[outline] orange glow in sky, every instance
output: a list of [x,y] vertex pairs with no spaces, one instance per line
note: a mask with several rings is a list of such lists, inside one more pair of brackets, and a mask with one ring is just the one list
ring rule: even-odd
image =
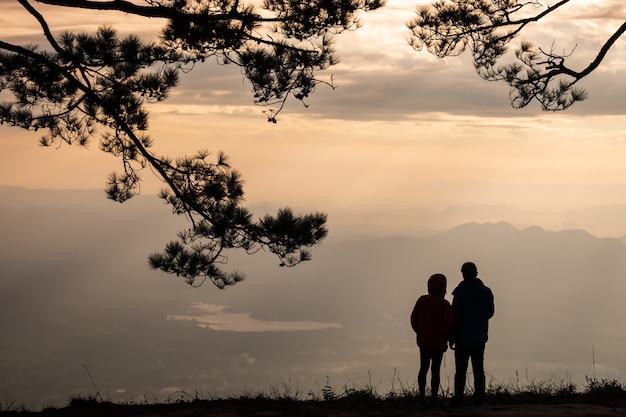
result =
[[[478,78],[466,57],[436,60],[425,52],[416,52],[407,45],[408,32],[404,24],[413,14],[414,2],[390,0],[385,8],[365,16],[362,29],[337,36],[337,49],[341,62],[327,72],[335,76],[336,90],[320,86],[304,106],[291,100],[276,126],[265,121],[261,108],[253,106],[249,87],[235,67],[228,72],[209,61],[183,77],[183,81],[168,101],[148,107],[155,152],[174,156],[192,153],[199,149],[222,150],[230,156],[232,164],[244,174],[248,202],[270,202],[326,211],[384,210],[406,210],[414,206],[437,206],[476,204],[506,204],[562,210],[594,204],[625,204],[626,169],[624,80],[624,47],[619,43],[600,69],[582,85],[589,91],[589,99],[564,113],[542,113],[533,106],[519,111],[510,108],[505,85],[490,84]],[[108,173],[119,168],[116,159],[97,150],[97,138],[88,149],[42,149],[36,144],[39,135],[4,126],[0,128],[0,184],[39,188],[102,188]],[[563,31],[562,39],[571,40],[573,27],[593,31],[594,41],[577,45],[576,54],[583,61],[595,53],[599,44],[626,13],[620,2],[587,2],[577,2],[579,8],[568,12],[565,23],[555,18],[550,29],[537,25],[536,36]],[[52,9],[50,22],[54,30],[83,29],[87,23],[120,23],[121,32],[137,26],[123,16],[82,13],[88,18],[72,21],[64,10]],[[26,36],[40,31],[31,18],[12,3],[16,18],[5,13],[0,19],[3,36]],[[143,192],[155,193],[162,185],[146,170]],[[601,10],[605,18],[584,19],[585,14]],[[146,35],[158,25],[141,26]],[[596,189],[590,202],[589,189]],[[580,187],[580,192],[563,192]]]

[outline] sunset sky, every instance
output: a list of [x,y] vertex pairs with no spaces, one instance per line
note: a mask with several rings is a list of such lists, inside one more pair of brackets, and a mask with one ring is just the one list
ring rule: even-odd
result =
[[[275,125],[266,122],[261,108],[253,106],[250,87],[235,67],[220,67],[210,61],[192,70],[164,103],[148,106],[155,152],[174,156],[192,153],[199,149],[224,150],[245,179],[247,200],[252,203],[264,201],[329,212],[401,210],[417,206],[436,206],[486,204],[562,210],[597,204],[626,204],[626,129],[625,43],[618,42],[599,69],[581,85],[588,90],[589,98],[563,113],[542,113],[534,103],[522,111],[510,108],[507,85],[483,81],[476,75],[467,56],[437,60],[426,52],[415,52],[407,43],[409,33],[405,23],[413,16],[415,1],[390,0],[384,8],[362,16],[363,28],[338,35],[336,45],[340,63],[326,72],[326,77],[334,76],[336,90],[321,85],[307,101],[308,109],[292,99]],[[38,135],[3,126],[0,130],[0,184],[39,188],[102,188],[108,172],[120,168],[115,159],[99,151],[95,139],[89,149],[41,149],[37,143]],[[591,1],[574,0],[553,17],[531,27],[524,39],[532,39],[547,49],[554,41],[554,51],[574,51],[571,59],[581,70],[596,54],[600,46],[626,17],[626,8],[620,0]],[[156,36],[161,25],[114,14],[88,13],[39,6],[54,30],[87,30],[109,23],[123,32],[139,28],[145,36]],[[1,37],[15,43],[38,42],[41,30],[15,1],[2,0]],[[161,187],[146,171],[143,192],[152,193]]]
[[[417,352],[407,317],[417,296],[426,290],[425,278],[436,271],[448,275],[448,296],[460,279],[459,266],[473,259],[497,298],[486,362],[491,376],[501,381],[526,372],[526,376],[583,380],[593,370],[593,375],[623,378],[626,373],[623,298],[626,257],[626,43],[620,38],[598,69],[581,83],[590,97],[565,112],[545,113],[534,103],[521,111],[510,107],[507,85],[480,80],[468,56],[440,60],[409,47],[407,24],[417,3],[410,0],[388,0],[386,7],[362,16],[362,28],[335,37],[339,63],[320,76],[334,79],[336,90],[321,84],[304,105],[291,99],[275,124],[267,123],[262,107],[254,106],[251,88],[235,66],[219,66],[210,60],[187,73],[166,102],[147,106],[154,153],[176,157],[202,150],[224,151],[244,177],[247,202],[257,211],[283,206],[328,212],[330,235],[308,263],[293,269],[279,268],[274,257],[233,255],[228,266],[243,269],[251,278],[223,292],[208,284],[198,289],[147,266],[147,255],[162,248],[184,224],[153,196],[163,185],[146,169],[141,193],[151,195],[116,206],[102,192],[108,173],[121,168],[117,160],[98,150],[98,137],[87,147],[38,147],[39,134],[0,125],[0,334],[0,387],[0,401],[22,401],[35,407],[62,403],[73,393],[91,390],[84,368],[88,365],[100,386],[115,399],[144,401],[188,389],[231,394],[295,378],[304,390],[322,386],[329,375],[339,387],[344,383],[399,372],[410,382],[416,376]],[[624,0],[573,0],[552,17],[531,26],[523,38],[568,55],[577,70],[594,59],[601,45],[626,19]],[[54,30],[92,31],[103,24],[148,37],[158,36],[162,21],[44,6],[32,1]],[[14,0],[0,0],[0,39],[16,44],[44,43],[35,20]],[[448,353],[444,376],[450,381],[454,357]]]

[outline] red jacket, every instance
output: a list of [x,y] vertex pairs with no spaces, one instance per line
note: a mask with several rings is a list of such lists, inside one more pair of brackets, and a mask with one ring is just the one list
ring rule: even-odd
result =
[[454,331],[454,317],[452,308],[449,302],[444,298],[446,291],[446,277],[441,274],[435,274],[429,278],[428,285],[429,294],[420,296],[415,305],[411,315],[411,325],[417,336],[417,344],[420,348],[435,349],[443,351],[447,350],[448,341],[453,337]]

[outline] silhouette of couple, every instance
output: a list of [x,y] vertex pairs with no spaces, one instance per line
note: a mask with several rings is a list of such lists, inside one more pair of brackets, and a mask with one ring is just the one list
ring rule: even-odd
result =
[[418,386],[421,402],[426,406],[426,379],[429,368],[431,368],[431,393],[430,406],[437,406],[438,394],[440,383],[440,369],[444,353],[448,346],[455,351],[455,364],[454,395],[452,399],[452,406],[461,406],[463,402],[467,370],[471,359],[474,382],[473,400],[475,405],[483,405],[485,396],[484,350],[488,337],[488,321],[495,313],[493,292],[479,279],[476,265],[471,262],[465,262],[460,269],[464,280],[452,291],[453,299],[451,304],[445,299],[447,280],[443,274],[433,274],[428,281],[428,294],[418,298],[411,315],[411,325],[417,336],[417,342],[420,352],[420,368],[418,376]]

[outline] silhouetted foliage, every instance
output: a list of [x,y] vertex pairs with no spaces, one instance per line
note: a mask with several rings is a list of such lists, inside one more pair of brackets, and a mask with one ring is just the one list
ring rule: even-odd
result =
[[121,13],[167,20],[159,42],[147,42],[134,35],[120,36],[113,27],[101,27],[94,33],[63,32],[55,36],[42,14],[27,0],[17,1],[37,22],[43,31],[45,47],[16,45],[0,40],[0,123],[34,131],[45,130],[40,143],[45,146],[68,144],[86,145],[94,136],[99,135],[100,149],[117,157],[122,163],[122,173],[112,173],[108,179],[107,196],[121,203],[139,193],[141,171],[148,167],[168,186],[160,196],[173,207],[174,213],[188,216],[192,226],[166,247],[164,253],[150,255],[150,266],[184,277],[191,285],[198,285],[208,278],[220,289],[243,279],[239,273],[226,274],[216,266],[225,260],[224,249],[239,248],[253,253],[265,247],[278,256],[282,266],[292,266],[310,258],[309,248],[319,243],[327,234],[325,213],[295,215],[287,208],[256,222],[242,205],[243,183],[239,173],[231,168],[221,153],[214,162],[208,160],[209,153],[204,151],[195,156],[172,159],[152,153],[146,104],[163,101],[178,83],[180,72],[212,58],[218,64],[237,64],[252,86],[255,104],[278,106],[265,112],[272,123],[290,95],[303,102],[321,82],[315,74],[335,63],[331,35],[358,27],[357,12],[381,8],[383,0],[324,0],[320,1],[264,0],[261,13],[254,5],[237,0],[147,0],[141,1],[41,0],[37,3],[66,8],[69,14],[72,8],[117,11]]
[[586,91],[575,85],[596,69],[609,51],[626,30],[626,22],[622,24],[601,48],[594,60],[580,72],[566,65],[567,54],[558,54],[553,49],[545,50],[528,41],[523,41],[515,51],[515,61],[498,66],[510,42],[521,34],[528,25],[544,18],[567,4],[571,0],[562,0],[551,6],[545,6],[537,0],[439,0],[427,6],[418,7],[416,16],[407,24],[412,33],[410,43],[417,51],[425,47],[432,54],[440,58],[459,55],[469,48],[477,73],[483,78],[490,81],[505,81],[510,87],[510,97],[513,108],[523,108],[534,99],[538,101],[544,110],[555,111],[566,109],[576,102],[583,100],[587,97]]

